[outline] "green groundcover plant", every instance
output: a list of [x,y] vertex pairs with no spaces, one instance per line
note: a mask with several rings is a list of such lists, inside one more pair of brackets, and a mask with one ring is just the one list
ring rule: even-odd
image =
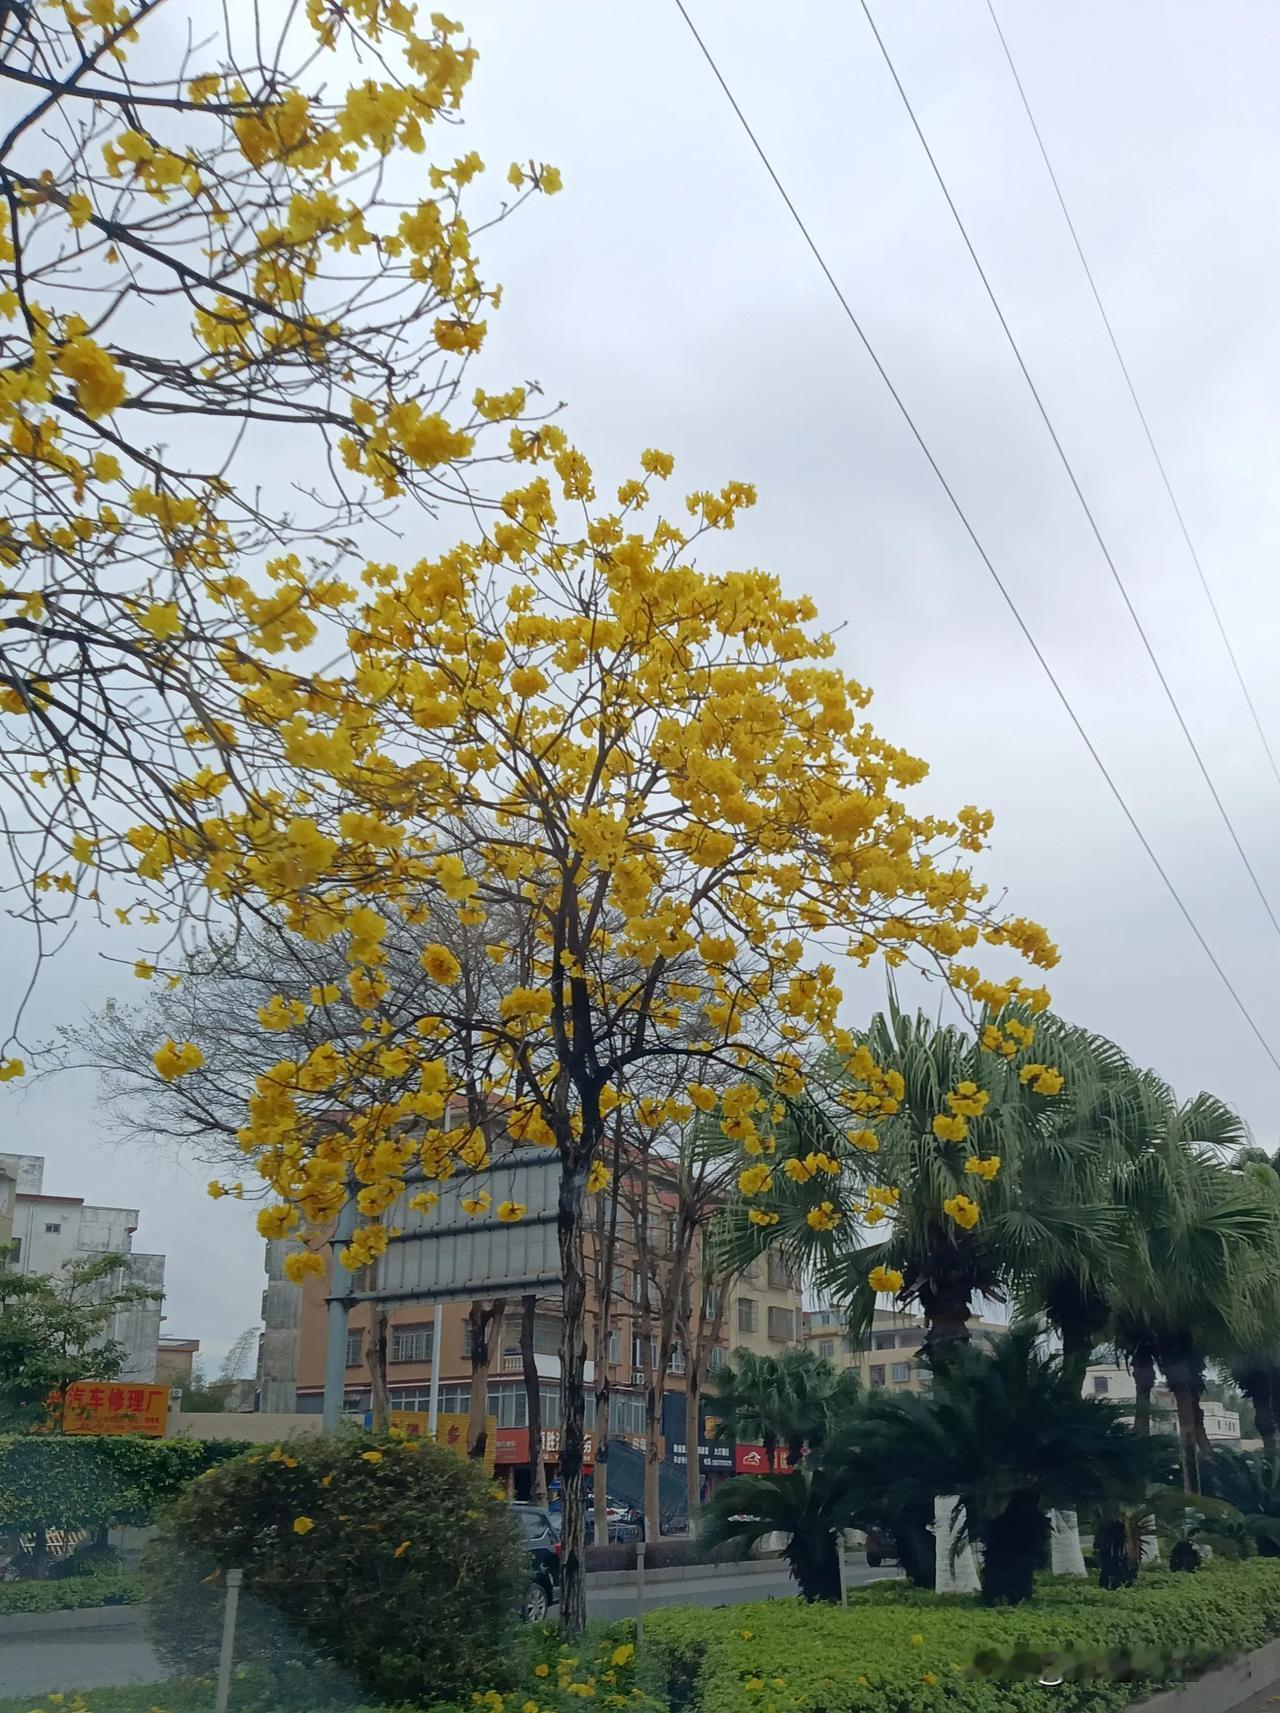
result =
[[34,1613],[135,1604],[143,1598],[142,1579],[136,1573],[110,1571],[103,1573],[44,1582],[19,1580],[0,1582],[0,1616],[23,1613]]

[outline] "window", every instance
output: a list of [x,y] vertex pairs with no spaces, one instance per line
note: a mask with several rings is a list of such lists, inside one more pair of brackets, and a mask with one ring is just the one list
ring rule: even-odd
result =
[[[528,1427],[528,1400],[524,1385],[490,1385],[487,1400],[487,1413],[495,1417],[498,1428]],[[543,1431],[560,1426],[560,1393],[557,1385],[544,1385],[539,1388],[541,1423]]]
[[869,1383],[872,1388],[884,1387],[885,1383],[885,1366],[881,1364],[872,1364],[869,1370]]
[[62,1227],[60,1220],[51,1222],[46,1222],[44,1226],[44,1230],[46,1234],[60,1234]]
[[818,1352],[820,1359],[833,1360],[835,1353],[835,1339],[819,1339],[818,1344]]
[[875,1333],[872,1337],[872,1348],[876,1350],[886,1350],[895,1348],[895,1334],[890,1333]]
[[725,1364],[726,1358],[726,1350],[720,1346],[714,1346],[710,1349],[707,1367],[709,1372],[715,1372]]
[[677,1342],[672,1345],[670,1360],[670,1370],[672,1374],[683,1375],[686,1370],[685,1354],[681,1343]]
[[739,1332],[755,1332],[757,1324],[756,1310],[758,1305],[754,1299],[741,1296],[738,1300],[737,1308],[738,1312],[737,1321]]
[[792,1288],[792,1280],[784,1258],[772,1247],[768,1252],[767,1259],[768,1281],[770,1289],[785,1290]]
[[394,1362],[416,1361],[421,1362],[431,1360],[434,1340],[434,1327],[429,1322],[405,1326],[397,1326],[392,1329],[390,1360]]
[[709,1285],[704,1292],[702,1311],[702,1318],[707,1321],[714,1321],[719,1317],[721,1310],[721,1292],[719,1287]]
[[899,1348],[915,1351],[919,1348],[921,1341],[920,1333],[914,1331],[898,1334],[897,1344]]
[[1093,1377],[1093,1391],[1095,1395],[1104,1395],[1108,1393],[1109,1389],[1109,1380],[1107,1376],[1103,1375],[1097,1375]]
[[553,1355],[558,1354],[560,1348],[561,1330],[561,1322],[558,1317],[549,1315],[535,1315],[533,1338],[534,1349],[536,1354]]
[[613,1391],[610,1395],[609,1416],[610,1433],[638,1436],[645,1434],[645,1406],[643,1398],[634,1394]]
[[795,1334],[795,1313],[793,1309],[770,1306],[768,1310],[768,1335],[771,1340],[780,1341],[793,1341]]
[[[416,1386],[389,1388],[389,1404],[391,1409],[429,1414],[430,1402],[430,1388],[424,1383]],[[460,1415],[469,1412],[470,1388],[467,1384],[452,1383],[440,1385],[438,1397],[438,1414],[443,1415]]]
[[627,1270],[621,1263],[615,1262],[612,1268],[611,1281],[611,1290],[614,1297],[621,1300],[625,1300],[627,1293]]
[[[645,1348],[645,1342],[641,1336],[633,1336],[632,1345],[632,1367],[638,1371],[646,1365]],[[648,1341],[648,1361],[650,1366],[656,1368],[658,1360],[658,1341],[656,1336],[651,1336]]]
[[610,1365],[618,1365],[621,1360],[621,1331],[615,1328],[610,1331],[608,1337],[608,1351],[607,1360]]
[[345,1368],[351,1368],[363,1366],[364,1334],[363,1330],[358,1330],[354,1332],[348,1332],[346,1342]]
[[910,1364],[906,1362],[896,1362],[891,1365],[890,1376],[892,1381],[896,1384],[908,1383],[910,1376]]

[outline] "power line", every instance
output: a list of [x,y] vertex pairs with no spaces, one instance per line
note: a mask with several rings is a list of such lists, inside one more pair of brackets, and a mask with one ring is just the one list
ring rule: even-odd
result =
[[1269,742],[1176,495],[1091,268],[992,1],[985,1],[1064,219],[1178,525],[1259,738],[1276,781],[1280,786],[1280,766]]
[[716,80],[841,307],[1007,607],[1124,816],[1194,936],[1248,1026],[1274,1067],[1280,1072],[1280,1061],[1196,922],[1093,743],[937,461],[825,259],[688,12],[683,0],[674,2]]
[[1242,843],[1149,638],[1057,432],[967,230],[884,41],[876,25],[867,0],[859,2],[931,168],[1059,458],[1167,700],[1225,826],[1275,932],[1280,938],[1280,922]]

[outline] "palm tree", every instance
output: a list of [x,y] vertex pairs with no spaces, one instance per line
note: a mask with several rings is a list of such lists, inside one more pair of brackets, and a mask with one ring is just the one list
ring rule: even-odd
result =
[[1209,1494],[1233,1507],[1242,1519],[1245,1532],[1252,1538],[1260,1557],[1280,1557],[1280,1461],[1273,1455],[1240,1453],[1225,1447],[1216,1447],[1203,1466],[1204,1488]]
[[778,1531],[787,1538],[782,1552],[806,1602],[840,1600],[839,1531],[851,1523],[847,1483],[841,1471],[820,1458],[807,1458],[786,1474],[734,1477],[724,1483],[703,1510],[702,1544],[712,1547],[731,1541],[737,1543],[743,1556],[761,1537]]
[[[893,1004],[858,1037],[878,1063],[901,1076],[903,1093],[896,1113],[879,1124],[874,1154],[851,1148],[845,1138],[850,1115],[811,1096],[784,1102],[769,1207],[777,1223],[753,1228],[745,1212],[725,1226],[734,1258],[778,1243],[796,1268],[811,1273],[818,1288],[847,1307],[853,1337],[870,1329],[878,1295],[869,1278],[878,1266],[902,1274],[899,1301],[918,1304],[926,1320],[926,1350],[968,1342],[968,1322],[982,1298],[999,1300],[1017,1291],[1039,1271],[1056,1268],[1090,1281],[1103,1278],[1119,1217],[1100,1191],[1102,1144],[1087,1128],[1064,1122],[1063,1098],[1042,1095],[1020,1078],[1018,1064],[981,1049],[978,1038],[963,1028],[937,1026],[921,1012],[911,1017]],[[813,1230],[808,1215],[827,1198],[840,1209],[859,1207],[870,1186],[896,1185],[899,1198],[891,1213],[839,1220],[831,1230]],[[1052,1040],[1053,1055],[1077,1101],[1098,1073],[1091,1054],[1064,1025]],[[939,1139],[933,1120],[948,1113],[948,1097],[965,1083],[986,1095],[985,1112],[969,1121],[969,1134],[962,1142]],[[839,1179],[822,1174],[798,1183],[785,1176],[786,1162],[817,1153],[839,1163]],[[945,1213],[944,1204],[959,1194],[979,1204],[981,1218],[969,1228]],[[1001,1162],[990,1182],[967,1168],[976,1153]]]
[[1248,1350],[1257,1342],[1266,1271],[1260,1264],[1274,1241],[1271,1212],[1250,1176],[1231,1172],[1220,1162],[1222,1151],[1240,1138],[1243,1128],[1237,1114],[1203,1093],[1180,1107],[1168,1089],[1159,1131],[1116,1175],[1117,1196],[1129,1212],[1112,1284],[1114,1341],[1129,1357],[1139,1384],[1138,1428],[1149,1424],[1149,1388],[1154,1364],[1158,1364],[1175,1399],[1185,1488],[1198,1493],[1200,1454],[1207,1446],[1200,1403],[1208,1359]]
[[835,1420],[857,1403],[860,1389],[857,1374],[851,1370],[840,1371],[808,1349],[792,1348],[777,1356],[761,1356],[744,1349],[735,1352],[733,1361],[723,1365],[707,1382],[717,1404],[718,1438],[761,1442],[771,1468],[778,1445],[786,1448],[788,1464],[794,1468],[800,1461],[806,1445],[814,1450],[822,1444]]
[[960,1540],[982,1545],[981,1587],[984,1604],[1019,1603],[1031,1597],[1034,1575],[1048,1552],[1051,1509],[1084,1509],[1143,1494],[1156,1456],[1156,1443],[1133,1434],[1117,1406],[1083,1397],[1058,1358],[1039,1349],[1034,1327],[1015,1328],[989,1355],[968,1347],[935,1364],[932,1397],[899,1400],[908,1437],[900,1441],[900,1470],[894,1485],[898,1497],[955,1492],[963,1519]]

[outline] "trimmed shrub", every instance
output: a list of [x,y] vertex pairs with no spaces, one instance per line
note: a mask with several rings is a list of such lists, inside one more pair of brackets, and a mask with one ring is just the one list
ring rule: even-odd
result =
[[[1146,1572],[1137,1588],[1114,1592],[1053,1578],[1038,1586],[1035,1602],[1010,1609],[982,1608],[970,1597],[941,1598],[891,1582],[852,1595],[849,1610],[777,1602],[729,1609],[665,1608],[646,1614],[642,1682],[675,1713],[764,1713],[770,1703],[791,1713],[895,1713],[903,1709],[972,1713],[1114,1713],[1163,1684],[1199,1674],[1224,1658],[1259,1646],[1280,1634],[1280,1562],[1259,1559],[1237,1564],[1213,1563],[1195,1577]],[[1040,1687],[1039,1678],[1065,1679],[1053,1687]]]
[[510,1682],[518,1599],[527,1578],[527,1558],[509,1507],[479,1467],[423,1440],[373,1440],[354,1433],[261,1448],[208,1472],[184,1493],[145,1552],[143,1567],[149,1590],[148,1620],[158,1652],[175,1668],[196,1676],[216,1670],[227,1569],[244,1571],[236,1659],[267,1668],[282,1700],[361,1690],[371,1699],[437,1701]]
[[159,1440],[137,1436],[25,1435],[0,1437],[0,1532],[27,1532],[44,1527],[97,1529],[122,1524],[146,1525],[206,1469],[245,1452],[244,1444],[223,1441]]
[[135,1573],[117,1572],[108,1574],[85,1575],[49,1582],[25,1581],[0,1582],[0,1615],[45,1612],[133,1604],[143,1599],[142,1579]]

